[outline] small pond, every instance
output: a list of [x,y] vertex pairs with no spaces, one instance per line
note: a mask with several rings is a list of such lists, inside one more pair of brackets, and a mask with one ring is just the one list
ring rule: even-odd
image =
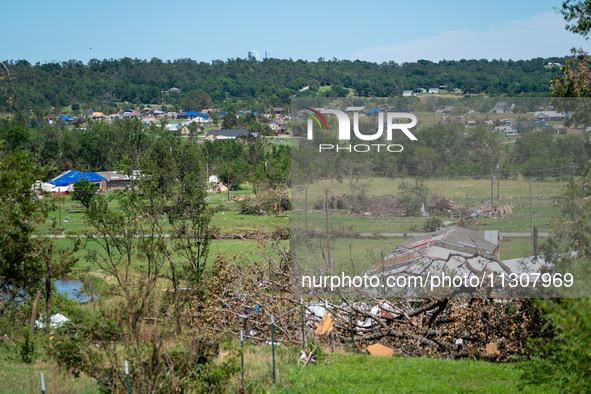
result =
[[79,292],[83,286],[83,283],[77,280],[67,279],[57,279],[54,283],[58,293],[63,295],[67,295],[67,298],[73,300],[81,302],[87,302],[92,300],[92,297],[88,295]]

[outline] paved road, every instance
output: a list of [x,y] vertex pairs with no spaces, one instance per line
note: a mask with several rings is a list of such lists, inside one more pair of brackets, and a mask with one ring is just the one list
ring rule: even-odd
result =
[[[500,237],[514,238],[525,237],[529,237],[532,235],[529,233],[500,233]],[[402,233],[380,233],[381,236],[386,237],[402,237],[405,235]],[[406,233],[408,237],[415,237],[425,235],[428,233]],[[50,238],[66,238],[66,235],[46,235],[43,237]],[[548,237],[551,235],[548,233],[542,233],[538,233],[538,237]],[[362,236],[370,236],[375,234],[367,233],[363,233]],[[162,236],[165,237],[170,237],[169,233]],[[83,234],[80,238],[86,238]],[[32,237],[36,238],[38,236],[34,235]]]
[[[532,235],[529,233],[500,233],[501,237],[513,238],[518,237],[529,237]],[[381,236],[388,237],[403,237],[403,233],[380,233]],[[413,237],[425,235],[428,233],[405,233],[410,237]],[[538,237],[548,237],[551,235],[548,233],[538,233]],[[364,236],[370,236],[374,234],[360,234]]]

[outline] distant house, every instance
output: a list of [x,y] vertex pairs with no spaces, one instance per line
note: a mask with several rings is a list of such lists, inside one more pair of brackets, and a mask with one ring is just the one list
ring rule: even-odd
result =
[[404,96],[402,97],[408,97],[413,95],[413,91],[411,90],[404,90],[402,95]]
[[211,130],[206,134],[205,138],[210,140],[219,139],[219,140],[226,139],[235,139],[244,136],[250,136],[250,131],[243,129],[219,129],[217,130]]
[[432,94],[438,94],[439,92],[439,88],[429,88],[428,92]]
[[66,194],[74,191],[74,183],[82,179],[86,179],[91,182],[95,184],[99,187],[99,191],[105,191],[107,188],[107,179],[98,174],[99,173],[91,172],[87,173],[83,172],[70,170],[54,178],[47,183],[52,185],[58,188],[61,195],[64,191],[67,186],[67,190]]
[[131,177],[126,174],[122,174],[115,171],[106,171],[104,172],[98,172],[98,174],[106,179],[106,186],[105,190],[111,190],[124,189],[130,187],[132,180],[136,178],[135,176],[140,172],[135,170],[134,173]]
[[493,113],[501,114],[506,113],[513,113],[514,107],[515,109],[515,104],[512,102],[497,102],[490,112]]
[[476,127],[477,123],[476,121],[468,121],[466,124],[466,128],[472,128]]
[[177,93],[181,92],[181,89],[174,87],[171,88],[166,91],[167,95],[169,93]]
[[282,107],[275,107],[274,110],[276,117],[282,117],[284,113],[284,108]]
[[531,121],[528,120],[524,121],[518,122],[514,125],[516,130],[520,133],[526,129],[529,129],[533,127],[533,125]]
[[[487,269],[497,272],[504,272],[501,264],[495,263],[480,257],[474,257],[474,253],[480,250],[495,256],[500,257],[500,239],[498,230],[480,231],[469,230],[459,227],[453,227],[432,232],[409,239],[403,243],[365,273],[369,275],[377,274],[382,275],[424,275],[426,270],[430,270],[434,273],[437,269],[441,270],[440,266],[433,265],[433,258],[440,258],[444,261],[449,261],[445,264],[446,269],[453,269],[457,274],[470,273],[465,262],[469,261],[469,266],[482,270]],[[462,258],[452,257],[453,255],[466,257]]]
[[165,112],[160,110],[155,110],[153,109],[148,112],[148,116],[156,118],[163,118],[166,114]]
[[453,106],[451,105],[443,105],[439,106],[435,106],[434,111],[438,114],[449,114],[453,113]]
[[545,122],[552,121],[563,121],[570,117],[564,112],[550,111],[542,111],[538,112],[535,112],[534,117],[533,116],[534,121],[541,121]]
[[92,120],[103,120],[109,118],[104,113],[100,112],[93,112],[92,117],[91,115]]
[[359,107],[348,107],[346,108],[346,112],[359,112],[365,109],[365,107],[361,106]]
[[165,129],[170,131],[177,132],[184,135],[189,134],[189,130],[186,123],[185,124],[179,123],[174,123],[170,124],[166,124]]
[[427,91],[427,89],[423,88],[419,88],[417,89],[418,93],[426,93]]
[[140,112],[136,110],[128,110],[123,114],[123,118],[139,118],[142,116]]
[[375,109],[370,109],[368,113],[369,114],[378,114],[384,110],[381,108],[373,108]]

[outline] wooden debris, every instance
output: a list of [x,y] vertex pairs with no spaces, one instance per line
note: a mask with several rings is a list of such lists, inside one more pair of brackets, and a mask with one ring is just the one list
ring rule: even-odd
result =
[[388,347],[377,343],[367,347],[367,351],[368,351],[370,355],[380,357],[392,357],[394,354],[394,349]]
[[333,331],[334,329],[333,322],[330,313],[327,311],[318,326],[315,332],[317,335],[321,336],[329,333]]

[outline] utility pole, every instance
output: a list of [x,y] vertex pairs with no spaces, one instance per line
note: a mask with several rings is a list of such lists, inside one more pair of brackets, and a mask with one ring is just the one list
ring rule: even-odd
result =
[[231,163],[229,162],[227,162],[223,164],[227,164],[227,191],[228,195],[227,199],[229,203],[230,200],[230,185],[229,170],[229,166]]
[[497,199],[500,200],[500,167],[498,163],[497,166]]
[[59,231],[60,235],[63,234],[62,223],[62,218],[61,199],[61,192],[58,186],[58,196],[59,214]]
[[532,181],[531,176],[529,181],[530,187],[530,224],[532,243],[533,241],[534,236],[533,231],[534,233],[533,224],[533,218],[532,191]]
[[305,228],[307,232],[308,230],[308,214],[307,203],[308,201],[307,188],[305,188]]
[[494,217],[494,180],[493,171],[491,168],[491,217]]
[[332,263],[330,245],[330,237],[329,222],[328,201],[328,194],[329,190],[327,188],[325,191],[325,200],[327,232],[327,236],[328,256],[328,267],[329,275],[332,275]]
[[[60,235],[63,235],[62,220],[61,200],[61,191],[59,187],[58,188],[58,197],[59,215],[59,229]],[[63,156],[63,152],[60,152],[60,161]]]

